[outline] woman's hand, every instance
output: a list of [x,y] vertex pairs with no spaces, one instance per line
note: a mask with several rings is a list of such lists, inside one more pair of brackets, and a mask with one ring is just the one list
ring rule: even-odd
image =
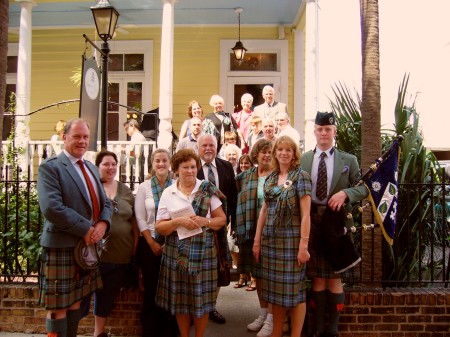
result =
[[304,264],[308,262],[310,258],[310,255],[308,251],[308,245],[307,241],[301,240],[300,244],[297,258],[298,260],[298,265]]
[[153,240],[150,245],[150,247],[155,255],[156,256],[160,256],[162,255],[164,246],[159,244],[159,243],[154,240]]
[[[203,222],[200,220],[198,220],[198,218],[202,219],[202,218],[195,215],[195,216],[188,217],[188,216],[178,218],[177,221],[178,226],[181,226],[189,230],[200,228],[202,227],[201,223]],[[203,220],[204,222],[204,217]]]
[[253,245],[253,249],[252,250],[255,258],[258,263],[260,262],[260,252],[261,250],[260,243],[255,241]]

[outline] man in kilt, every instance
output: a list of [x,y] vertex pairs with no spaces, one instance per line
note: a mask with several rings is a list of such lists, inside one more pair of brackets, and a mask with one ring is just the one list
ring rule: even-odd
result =
[[97,168],[91,163],[82,159],[88,147],[90,134],[88,123],[82,119],[73,119],[67,122],[63,132],[64,149],[59,156],[50,158],[39,166],[37,184],[40,208],[45,218],[40,244],[43,247],[39,279],[39,303],[44,304],[47,310],[46,327],[49,337],[76,337],[80,318],[80,303],[83,298],[102,286],[100,274],[98,268],[87,270],[80,268],[74,258],[75,247],[82,240],[88,245],[95,244],[101,240],[109,228],[112,209],[101,183]]
[[[325,247],[318,240],[314,240],[313,236],[317,237],[323,214],[327,206],[336,212],[343,208],[348,212],[351,204],[367,197],[369,192],[364,186],[352,187],[352,184],[359,175],[359,166],[355,156],[338,150],[333,147],[334,140],[336,133],[335,117],[333,113],[318,112],[316,116],[314,130],[317,144],[314,150],[306,153],[302,156],[301,167],[311,175],[312,185],[311,228],[311,245],[310,249],[311,257],[307,265],[307,275],[312,281],[312,294],[309,308],[315,310],[316,326],[316,337],[327,337],[338,336],[338,325],[340,313],[344,308],[344,295],[341,277],[342,273],[335,273],[325,255],[323,251]],[[349,227],[353,225],[351,218],[346,220],[345,226]],[[328,309],[329,315],[328,325],[325,324],[325,314]],[[337,252],[337,256],[345,253]]]

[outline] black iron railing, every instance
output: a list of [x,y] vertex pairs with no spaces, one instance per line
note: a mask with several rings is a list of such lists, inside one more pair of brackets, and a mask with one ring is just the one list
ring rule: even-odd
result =
[[[368,283],[379,284],[388,287],[448,287],[450,269],[449,265],[450,253],[450,185],[443,173],[438,182],[431,180],[425,184],[404,184],[399,187],[399,215],[404,214],[397,221],[396,236],[392,247],[384,242],[378,248],[374,238],[371,257],[363,256],[364,259],[371,259],[369,270],[363,270],[359,267],[354,270],[351,277],[345,280],[348,284],[359,285]],[[43,221],[43,217],[39,209],[36,182],[28,170],[27,174],[21,174],[7,166],[2,172],[0,186],[0,283],[29,282],[37,282],[37,276],[40,250],[39,241]],[[375,279],[373,270],[382,263],[382,279]],[[354,235],[357,249],[361,250],[361,230]],[[382,250],[381,261],[374,258],[377,249]],[[369,275],[369,280],[363,279],[362,274]],[[380,235],[379,232],[373,231],[371,235]],[[133,183],[132,190],[137,187]],[[404,210],[408,210],[407,215]]]

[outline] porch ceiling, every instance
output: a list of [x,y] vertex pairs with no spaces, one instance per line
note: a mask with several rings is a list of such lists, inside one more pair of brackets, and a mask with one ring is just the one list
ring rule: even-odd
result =
[[[237,25],[237,16],[233,9],[241,6],[244,10],[241,15],[241,25],[292,25],[296,23],[304,0],[176,0],[174,8],[174,18],[175,25]],[[93,19],[90,9],[97,2],[82,0],[78,1],[58,0],[34,0],[36,5],[33,9],[33,26],[37,28],[62,27],[89,27],[94,25]],[[163,0],[108,0],[120,13],[118,24],[123,28],[144,25],[161,25],[163,4]],[[10,1],[9,25],[10,29],[18,29],[20,20],[20,4],[15,1]]]

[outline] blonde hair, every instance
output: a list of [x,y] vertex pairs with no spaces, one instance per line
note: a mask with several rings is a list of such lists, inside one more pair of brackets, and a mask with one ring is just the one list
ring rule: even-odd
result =
[[271,165],[273,169],[279,172],[280,168],[279,163],[276,157],[276,151],[279,145],[285,144],[288,145],[292,149],[294,153],[290,168],[291,169],[295,169],[299,167],[300,165],[300,161],[301,157],[300,152],[298,146],[294,140],[291,137],[287,136],[282,136],[278,138],[277,138],[274,143],[272,149],[272,154]]
[[59,120],[56,124],[54,128],[54,129],[57,134],[61,134],[64,130],[65,124],[66,126],[66,121],[64,120]]

